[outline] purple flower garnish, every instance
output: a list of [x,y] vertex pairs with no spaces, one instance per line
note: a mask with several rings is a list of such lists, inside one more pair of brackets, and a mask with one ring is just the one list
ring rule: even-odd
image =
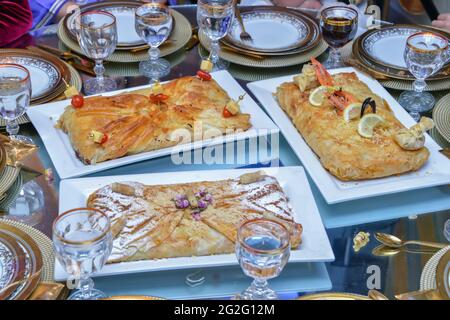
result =
[[201,219],[201,215],[199,211],[193,211],[192,214],[192,218],[196,221],[202,220]]
[[201,187],[199,190],[198,194],[202,197],[204,197],[206,194],[206,189],[205,187]]
[[207,193],[204,197],[204,200],[210,203],[211,203],[213,199],[211,194]]
[[177,208],[181,209],[185,209],[189,207],[190,205],[189,201],[186,199],[182,199],[178,200],[175,200],[175,204]]
[[175,200],[181,200],[186,199],[186,195],[182,194],[179,194],[175,196]]
[[209,204],[205,201],[201,199],[199,201],[198,199],[197,205],[198,203],[198,208],[201,209],[206,209],[208,205]]

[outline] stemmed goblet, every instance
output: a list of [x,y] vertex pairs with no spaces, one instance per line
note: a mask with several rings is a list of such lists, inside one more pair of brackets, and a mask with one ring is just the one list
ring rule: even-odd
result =
[[169,9],[165,5],[155,2],[143,5],[136,10],[135,17],[135,28],[137,33],[150,47],[149,52],[150,60],[148,61],[141,62],[139,68],[141,73],[149,77],[156,82],[160,78],[170,73],[170,64],[167,60],[160,58],[160,52],[158,48],[169,36],[172,29],[173,19]]
[[290,235],[288,230],[282,224],[272,220],[262,219],[255,219],[243,223],[238,230],[236,245],[236,254],[241,267],[246,275],[252,277],[254,280],[249,288],[236,297],[237,299],[250,300],[269,300],[278,299],[276,292],[269,288],[267,280],[277,277],[281,272],[289,259],[290,253]]
[[90,277],[94,273],[100,270],[106,262],[112,250],[112,237],[109,218],[103,213],[95,209],[85,208],[80,208],[68,211],[57,217],[53,225],[53,240],[56,257],[60,263],[71,277],[70,280],[75,280],[79,290],[73,293],[69,298],[71,300],[94,300],[106,297],[104,293],[98,290],[93,288],[93,282]]
[[416,79],[414,83],[414,91],[406,91],[401,94],[399,100],[400,104],[405,108],[416,121],[420,121],[420,112],[426,112],[432,109],[435,103],[433,95],[424,91],[426,87],[426,79],[440,70],[449,57],[448,50],[448,39],[436,33],[428,32],[421,32],[411,35],[407,40],[404,56],[407,67]]
[[320,24],[323,38],[327,42],[331,49],[328,59],[324,64],[325,68],[330,69],[344,67],[341,54],[339,50],[341,48],[354,38],[358,29],[358,12],[352,8],[344,6],[334,6],[323,9],[321,13],[321,19]]
[[234,10],[235,0],[198,0],[197,9],[197,20],[200,30],[208,37],[211,42],[210,54],[210,58],[213,64],[213,69],[214,71],[227,69],[229,63],[219,58],[219,52],[220,48],[219,44],[219,40],[226,36],[232,24],[234,16]]
[[95,64],[94,71],[97,78],[90,79],[84,83],[84,92],[89,95],[104,92],[111,91],[117,88],[117,83],[112,79],[104,77],[105,69],[102,62],[111,55],[116,48],[118,39],[117,33],[116,18],[110,13],[102,11],[89,11],[80,14],[77,18],[79,25],[77,36],[79,44],[85,55],[94,60]]
[[28,107],[29,107],[31,95],[31,83],[29,71],[25,67],[15,64],[0,64],[0,116],[7,121],[6,130],[11,138],[23,141],[31,144],[34,142],[29,138],[18,134],[19,130],[19,126],[17,122],[17,118],[23,115]]

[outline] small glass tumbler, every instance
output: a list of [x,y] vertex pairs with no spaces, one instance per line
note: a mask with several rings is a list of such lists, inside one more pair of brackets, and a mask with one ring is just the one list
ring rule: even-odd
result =
[[87,208],[78,208],[66,212],[57,217],[53,225],[53,240],[56,257],[60,263],[71,277],[69,279],[74,280],[79,290],[75,291],[69,298],[69,300],[94,300],[106,297],[104,293],[98,290],[93,288],[93,282],[90,276],[100,270],[106,262],[112,250],[112,235],[110,229],[110,220],[105,214],[95,209]]
[[241,267],[246,275],[254,279],[250,287],[237,296],[236,299],[249,300],[271,300],[278,299],[276,292],[269,288],[267,280],[277,277],[281,272],[289,259],[290,253],[290,235],[288,230],[282,224],[272,220],[262,219],[255,219],[243,223],[239,229],[236,242],[236,255]]

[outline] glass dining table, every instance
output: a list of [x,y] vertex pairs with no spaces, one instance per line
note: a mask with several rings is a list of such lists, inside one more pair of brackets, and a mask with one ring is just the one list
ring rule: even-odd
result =
[[[335,256],[335,261],[308,263],[290,263],[277,279],[271,280],[271,287],[281,294],[282,299],[293,299],[306,293],[328,291],[354,293],[367,295],[369,289],[377,289],[391,299],[397,294],[420,289],[420,281],[422,270],[435,251],[427,251],[420,248],[392,250],[379,250],[374,234],[378,232],[393,234],[402,239],[448,243],[443,231],[445,222],[450,218],[450,186],[444,186],[369,198],[331,205],[327,203],[309,176],[309,181]],[[251,279],[245,276],[239,266],[233,266],[199,269],[185,269],[100,277],[95,278],[96,287],[111,295],[154,295],[173,299],[228,298],[248,287]],[[115,175],[202,170],[264,166],[275,159],[279,166],[299,166],[303,165],[281,134],[271,142],[267,155],[261,156],[246,148],[246,161],[220,165],[194,164],[175,165],[170,156],[144,161],[88,175],[92,177]],[[43,190],[43,206],[36,217],[21,216],[16,218],[27,221],[51,237],[51,225],[58,213],[58,192],[60,180],[40,137],[31,123],[21,125],[21,134],[31,137],[40,148],[36,155],[27,160],[26,164],[38,170],[52,169],[55,177],[50,181],[41,175],[36,181]],[[181,50],[165,58],[172,64],[171,73],[161,80],[167,80],[194,74],[198,70],[203,50],[197,45],[187,50]],[[150,79],[138,74],[131,74],[127,68],[137,69],[136,64],[125,64],[118,66],[113,63],[105,64],[107,74],[113,75],[120,89],[148,84]],[[269,71],[231,65],[229,71],[252,97],[246,86],[249,80],[269,78]],[[55,26],[50,26],[30,34],[34,44],[44,44],[58,48],[58,39]],[[353,247],[353,239],[361,230],[370,234],[370,242],[356,253]],[[174,8],[187,17],[192,25],[196,26],[196,5],[174,6]],[[300,66],[275,69],[278,76],[293,74],[300,70]],[[92,77],[81,72],[84,81]],[[395,98],[399,92],[392,92]]]

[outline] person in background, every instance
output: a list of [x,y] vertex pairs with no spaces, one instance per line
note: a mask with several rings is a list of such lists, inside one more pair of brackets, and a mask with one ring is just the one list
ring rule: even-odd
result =
[[28,32],[31,27],[32,23],[32,14],[27,0],[16,0],[12,1],[4,0],[0,0],[0,47],[3,47],[13,42],[21,37]]
[[445,29],[445,30],[450,32],[450,13],[445,13],[439,15],[437,20],[434,20],[431,25],[437,28]]

